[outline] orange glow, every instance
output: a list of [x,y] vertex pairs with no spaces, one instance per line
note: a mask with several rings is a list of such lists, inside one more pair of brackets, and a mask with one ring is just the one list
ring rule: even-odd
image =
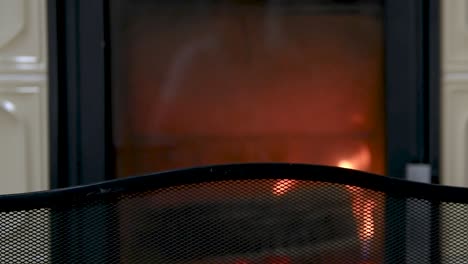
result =
[[359,231],[360,239],[363,241],[367,241],[373,238],[374,234],[374,220],[372,215],[372,211],[376,204],[372,201],[368,200],[364,202],[364,207],[362,211],[362,222],[360,233]]
[[358,223],[359,233],[359,237],[362,242],[370,241],[373,237],[375,232],[374,227],[373,210],[375,206],[375,202],[364,198],[364,194],[362,189],[358,187],[354,186],[346,186],[348,190],[351,194],[353,202],[353,212],[356,219]]
[[353,163],[350,162],[346,160],[343,160],[338,163],[338,167],[349,169],[356,169],[356,168]]
[[[365,251],[370,241],[374,236],[375,232],[374,225],[374,221],[372,212],[376,202],[364,198],[364,192],[360,187],[346,185],[346,187],[352,196],[353,210],[354,215],[358,223],[358,229],[359,237],[363,245]],[[368,170],[370,165],[371,159],[369,148],[363,146],[356,154],[346,159],[339,160],[336,166],[348,169],[363,170]]]
[[274,257],[267,258],[265,262],[268,264],[290,264],[291,262],[291,260],[287,257],[276,256]]
[[338,162],[336,166],[349,169],[362,170],[364,171],[369,169],[371,162],[371,156],[369,148],[366,146],[362,146],[357,153],[347,159],[343,159]]
[[296,181],[294,180],[285,179],[281,179],[276,182],[273,188],[273,194],[279,196],[284,194],[290,190],[291,190],[293,186],[294,186]]

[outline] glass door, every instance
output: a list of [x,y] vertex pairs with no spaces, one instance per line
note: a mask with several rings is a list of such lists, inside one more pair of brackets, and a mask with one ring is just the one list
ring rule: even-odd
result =
[[355,1],[229,1],[146,1],[114,0],[109,2],[110,13],[112,130],[116,178],[171,169],[211,164],[249,162],[287,162],[320,164],[350,168],[384,174],[386,166],[383,3],[377,0]]

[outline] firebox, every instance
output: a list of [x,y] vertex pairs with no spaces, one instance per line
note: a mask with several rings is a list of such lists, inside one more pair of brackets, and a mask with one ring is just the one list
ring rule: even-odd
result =
[[111,57],[112,79],[113,144],[116,158],[116,176],[120,177],[176,168],[210,164],[248,162],[278,162],[309,163],[343,166],[383,174],[385,166],[384,98],[383,27],[380,1],[364,1],[346,5],[334,2],[294,1],[221,1],[206,3],[155,3],[151,1],[111,1],[111,40],[114,44]]

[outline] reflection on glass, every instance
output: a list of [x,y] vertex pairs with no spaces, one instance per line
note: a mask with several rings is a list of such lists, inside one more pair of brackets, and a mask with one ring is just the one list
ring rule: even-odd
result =
[[111,2],[114,148],[116,153],[117,177],[121,177],[183,167],[221,163],[256,162],[293,162],[323,164],[384,173],[383,56],[383,43],[380,1],[143,1],[116,0]]

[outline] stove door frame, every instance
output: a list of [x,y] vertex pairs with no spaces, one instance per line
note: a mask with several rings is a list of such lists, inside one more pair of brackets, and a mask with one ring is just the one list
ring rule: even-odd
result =
[[[71,0],[67,1],[51,0],[48,2],[49,62],[50,150],[51,187],[55,188],[83,184],[112,179],[115,174],[112,144],[110,73],[110,57],[108,0]],[[385,54],[385,72],[387,156],[387,176],[404,178],[406,163],[428,163],[432,165],[432,174],[433,182],[438,182],[439,144],[439,0],[384,0]]]

